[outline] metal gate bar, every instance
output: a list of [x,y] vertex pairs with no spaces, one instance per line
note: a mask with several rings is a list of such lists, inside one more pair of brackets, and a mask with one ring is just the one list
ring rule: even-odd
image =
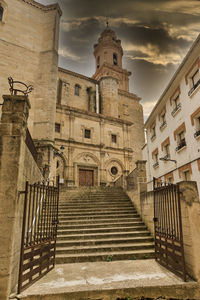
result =
[[19,293],[34,282],[43,276],[52,269],[54,268],[55,262],[56,239],[57,235],[58,213],[59,189],[60,188],[43,183],[29,184],[27,180],[25,190],[23,220],[22,231],[20,265],[19,270],[18,293]]
[[186,281],[186,274],[184,254],[183,241],[182,227],[181,212],[180,193],[178,184],[167,184],[157,183],[154,177],[154,207],[155,249],[155,258],[159,263],[167,268]]

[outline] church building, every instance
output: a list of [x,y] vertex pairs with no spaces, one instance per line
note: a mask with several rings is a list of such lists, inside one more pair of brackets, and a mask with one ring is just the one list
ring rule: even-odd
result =
[[[121,44],[115,33],[108,25],[103,31],[94,47],[94,55],[91,60],[95,59],[96,63],[95,73],[91,78],[60,67],[58,67],[58,51],[60,18],[62,13],[58,5],[43,5],[33,0],[13,0],[13,6],[9,1],[0,0],[1,13],[0,28],[1,40],[0,57],[2,62],[0,76],[1,88],[0,97],[8,92],[7,78],[11,76],[15,79],[33,85],[34,90],[29,96],[31,107],[28,122],[28,127],[38,152],[38,158],[42,171],[46,178],[54,181],[58,180],[62,184],[70,187],[77,186],[93,186],[106,185],[118,179],[122,174],[126,175],[135,168],[135,162],[142,158],[141,149],[144,143],[143,124],[143,112],[139,97],[129,91],[129,77],[131,73],[124,69],[122,61],[123,51]],[[23,23],[19,15],[19,11],[23,17]]]

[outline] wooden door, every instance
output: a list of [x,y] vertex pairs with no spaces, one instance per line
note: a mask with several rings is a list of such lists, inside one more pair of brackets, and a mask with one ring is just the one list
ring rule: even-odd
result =
[[93,170],[91,170],[79,169],[79,186],[92,186],[94,185],[93,174],[94,173]]

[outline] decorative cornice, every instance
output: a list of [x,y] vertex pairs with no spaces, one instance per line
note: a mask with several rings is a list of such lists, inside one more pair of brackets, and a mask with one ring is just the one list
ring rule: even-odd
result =
[[99,114],[94,112],[90,112],[86,110],[84,110],[69,106],[58,104],[57,103],[56,109],[59,109],[64,110],[70,114],[72,113],[76,113],[79,114],[96,118],[100,120],[102,119],[106,120],[110,122],[113,122],[121,124],[125,124],[130,126],[133,125],[133,122],[128,121],[112,117],[108,116],[104,116],[103,114]]
[[45,12],[51,11],[53,10],[57,10],[60,16],[62,15],[62,12],[60,7],[58,3],[53,4],[49,5],[44,5],[37,2],[33,0],[21,0],[22,2],[26,2],[25,3],[37,8]]
[[90,81],[96,84],[98,83],[98,81],[94,79],[81,74],[75,72],[70,70],[64,69],[60,67],[58,69],[59,73],[60,72],[68,74],[76,77]]
[[118,93],[121,95],[125,96],[132,99],[139,101],[141,100],[141,98],[137,96],[137,95],[120,89],[118,89]]

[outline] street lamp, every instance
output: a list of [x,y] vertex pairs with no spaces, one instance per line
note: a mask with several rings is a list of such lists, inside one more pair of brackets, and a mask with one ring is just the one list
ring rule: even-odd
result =
[[166,157],[161,157],[163,158],[159,158],[159,160],[164,161],[171,161],[175,163],[177,163],[177,161]]

